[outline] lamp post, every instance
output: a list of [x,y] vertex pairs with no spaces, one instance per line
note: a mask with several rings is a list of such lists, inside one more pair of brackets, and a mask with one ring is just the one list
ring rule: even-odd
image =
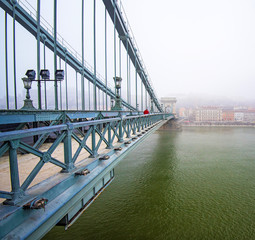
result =
[[151,113],[155,112],[154,111],[153,104],[153,99],[151,99]]
[[120,97],[120,93],[121,85],[122,78],[120,77],[115,77],[113,78],[115,81],[115,87],[117,91],[116,92],[115,106],[112,107],[112,111],[113,110],[121,111],[122,109],[122,105]]
[[31,98],[30,100],[30,95],[29,90],[31,89],[32,81],[35,80],[35,71],[33,70],[27,70],[26,75],[27,77],[22,78],[24,86],[24,87],[26,90],[26,99],[24,101],[24,106],[20,109],[23,110],[35,110],[34,106],[33,106]]
[[111,97],[111,110],[114,106],[114,99],[115,98]]
[[26,94],[26,98],[24,101],[24,106],[20,109],[23,110],[35,110],[35,109],[30,98],[29,90],[31,89],[32,81],[62,81],[64,78],[64,70],[56,70],[55,73],[55,79],[50,79],[50,74],[49,70],[45,69],[43,69],[40,71],[40,75],[42,79],[36,80],[35,78],[36,74],[34,70],[27,70],[26,74],[25,74],[27,77],[22,78],[24,86],[24,87],[27,91]]
[[164,104],[161,104],[161,107],[164,112]]

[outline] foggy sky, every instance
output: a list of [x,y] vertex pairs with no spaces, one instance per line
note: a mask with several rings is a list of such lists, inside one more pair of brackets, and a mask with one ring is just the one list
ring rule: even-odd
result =
[[234,98],[239,98],[254,99],[255,79],[255,1],[249,0],[216,0],[212,1],[206,0],[162,0],[158,1],[134,0],[122,0],[126,12],[140,50],[156,91],[159,96],[167,96],[183,94],[192,94],[229,97]]
[[[202,99],[219,99],[221,103],[223,99],[245,102],[255,102],[255,96],[254,92],[255,86],[255,0],[249,0],[162,0],[158,1],[148,0],[122,0],[130,24],[143,59],[158,97],[176,96],[179,102],[185,96],[192,96],[187,99],[197,98]],[[67,0],[60,0],[58,4],[58,33],[81,55],[82,40],[81,35],[81,1],[73,1],[71,5]],[[21,26],[17,22],[16,27],[16,48],[18,103],[18,107],[22,106],[25,93],[21,79],[24,75],[27,69],[36,69],[36,39]],[[96,42],[97,70],[104,78],[105,68],[104,55],[105,51],[104,40],[104,18],[105,8],[102,0],[96,1],[97,7],[97,37]],[[85,61],[93,67],[94,61],[93,48],[93,0],[85,0]],[[107,75],[109,84],[113,85],[114,68],[113,39],[114,28],[111,20],[107,16],[107,47],[108,51],[107,64],[108,68]],[[8,50],[9,72],[9,95],[13,97],[12,40],[12,19],[8,15],[8,36],[9,46]],[[51,25],[50,30],[53,25],[53,0],[43,0],[41,4],[41,16]],[[127,70],[126,57],[122,43],[121,76],[123,80],[122,89],[122,97],[126,100]],[[72,84],[68,85],[69,100],[75,96],[75,71],[67,66],[67,77]],[[0,52],[4,53],[4,12],[1,8],[0,15]],[[46,67],[53,73],[53,53],[46,49]],[[131,84],[132,96],[134,95],[135,77],[134,66],[131,66]],[[5,71],[0,71],[0,83],[5,89]],[[138,103],[141,107],[141,92],[140,81],[138,77]],[[32,84],[32,99],[36,99],[36,84]],[[29,4],[36,10],[37,0],[28,0]],[[53,88],[49,83],[47,91],[49,95],[53,94]],[[0,65],[4,70],[4,54],[0,59]],[[120,74],[119,61],[117,57],[117,74]],[[80,78],[78,75],[78,92],[81,88]],[[65,99],[65,83],[63,83],[63,99]],[[41,66],[43,61],[42,44],[41,42]],[[119,41],[117,41],[117,56],[119,55]],[[133,96],[130,103],[135,104],[135,100]],[[63,68],[65,62],[61,60]],[[89,88],[86,84],[85,92]]]

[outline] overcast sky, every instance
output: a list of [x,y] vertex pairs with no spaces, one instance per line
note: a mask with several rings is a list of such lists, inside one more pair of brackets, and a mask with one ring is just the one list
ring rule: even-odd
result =
[[126,12],[140,50],[155,88],[159,96],[170,96],[176,94],[197,94],[247,98],[255,98],[254,90],[255,88],[255,0],[249,0],[160,0],[156,1],[140,0],[122,0]]
[[[196,96],[209,96],[210,98],[244,100],[255,103],[255,0],[133,0],[122,0],[131,27],[158,97],[183,96],[187,95]],[[58,32],[81,56],[81,0],[76,0],[71,3],[67,0],[58,0]],[[21,79],[27,69],[36,69],[36,39],[18,24],[16,24],[16,51],[18,95],[18,104],[22,105],[25,94]],[[105,68],[104,55],[105,51],[104,38],[104,17],[105,9],[102,0],[97,0],[97,42],[96,46],[97,62],[97,71],[104,77]],[[93,46],[93,0],[85,0],[85,59],[92,67],[94,63]],[[108,50],[107,64],[108,68],[107,72],[109,83],[113,85],[112,77],[114,73],[113,54],[113,25],[108,16],[107,38]],[[8,37],[9,45],[8,49],[9,73],[9,94],[13,97],[12,50],[12,19],[8,15]],[[53,0],[42,0],[41,5],[41,15],[53,27]],[[126,100],[127,67],[125,54],[122,49],[122,97]],[[4,52],[4,10],[0,10],[0,52]],[[47,68],[53,73],[53,54],[46,49]],[[76,72],[72,69],[67,68],[68,81],[74,81]],[[134,94],[135,68],[131,66],[131,78],[132,94]],[[75,93],[75,84],[69,84],[68,93],[71,100]],[[23,1],[30,10],[30,5],[36,10],[37,0]],[[0,86],[5,86],[5,71],[0,71]],[[36,83],[32,87],[32,98],[36,100]],[[0,61],[0,65],[4,70],[4,53]],[[41,43],[41,64],[43,59],[42,49],[43,45]],[[78,92],[82,88],[78,80]],[[142,92],[138,83],[138,95]],[[133,96],[130,103],[134,104],[135,100]],[[117,71],[119,75],[118,61],[117,57]],[[54,88],[49,86],[48,93]],[[117,56],[119,47],[117,42]],[[62,69],[65,62],[62,61]],[[139,95],[137,100],[141,101]]]

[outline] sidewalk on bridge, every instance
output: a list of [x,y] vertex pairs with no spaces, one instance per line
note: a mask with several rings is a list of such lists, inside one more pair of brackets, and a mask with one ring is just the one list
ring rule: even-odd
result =
[[[19,170],[20,184],[22,184],[34,168],[38,162],[39,162],[40,158],[30,153],[26,154],[18,153],[18,164]],[[11,190],[10,172],[9,163],[9,157],[10,156],[6,155],[0,158],[0,190],[10,192]],[[49,162],[44,164],[44,165],[38,174],[32,182],[29,187],[29,188],[56,174],[62,170],[61,168]],[[81,162],[86,165],[92,162],[95,158],[89,158],[89,153],[84,149],[82,149],[76,161],[76,165]],[[60,143],[51,156],[62,162],[64,162],[64,144]],[[106,144],[102,141],[101,145],[98,151],[99,154],[105,154],[111,150],[105,148]],[[39,149],[40,151],[45,152],[49,149],[52,144],[50,143],[45,143]],[[73,156],[79,145],[73,138],[72,138],[72,152]],[[86,142],[89,147],[91,147],[91,135]],[[117,145],[117,138],[115,138],[112,145]],[[0,203],[2,203],[5,199],[0,198]],[[99,139],[98,135],[96,137],[96,143]]]

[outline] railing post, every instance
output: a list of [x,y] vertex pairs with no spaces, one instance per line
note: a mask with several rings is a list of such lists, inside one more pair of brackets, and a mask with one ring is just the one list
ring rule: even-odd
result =
[[107,123],[109,124],[108,129],[108,144],[106,148],[109,149],[113,148],[111,137],[111,122]]
[[141,128],[141,121],[139,117],[138,120],[138,130],[136,131],[140,132]]
[[130,138],[130,119],[129,119],[126,121],[127,125],[127,138]]
[[21,194],[23,192],[20,187],[19,175],[17,157],[17,150],[19,146],[19,140],[14,140],[10,141],[9,160],[10,166],[11,184],[13,196],[11,201],[15,201]]
[[93,125],[92,128],[93,128],[92,133],[91,139],[92,143],[92,150],[93,154],[89,157],[93,158],[98,156],[98,154],[96,148],[96,125]]
[[132,120],[133,128],[133,135],[137,134],[136,133],[136,123],[137,119],[132,119],[131,122]]
[[142,126],[142,130],[144,130],[144,118],[141,118]]
[[67,166],[66,170],[63,171],[66,172],[67,172],[73,168],[74,168],[74,165],[72,161],[72,136],[73,127],[71,123],[67,123],[67,126],[66,135],[64,139],[64,159],[65,163]]
[[121,115],[121,118],[119,128],[119,138],[118,142],[123,142],[124,141],[123,138],[123,118]]

